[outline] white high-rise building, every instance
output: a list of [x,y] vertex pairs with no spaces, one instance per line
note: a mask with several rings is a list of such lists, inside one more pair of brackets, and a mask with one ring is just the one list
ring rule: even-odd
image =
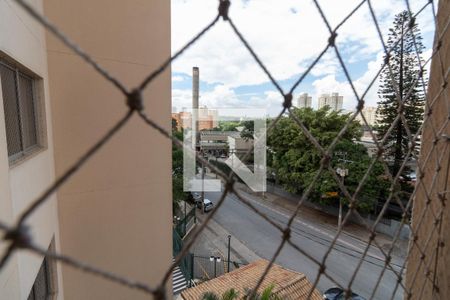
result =
[[331,95],[329,94],[323,94],[319,96],[318,103],[318,108],[320,109],[325,106],[328,106],[333,110],[337,111],[342,110],[343,102],[343,96],[339,96],[339,94],[337,93],[331,93]]
[[297,100],[297,105],[295,105],[299,108],[304,108],[311,107],[312,103],[312,97],[307,95],[309,94],[307,93],[302,93]]
[[[368,125],[373,126],[376,124],[377,119],[376,110],[377,112],[377,107],[373,107],[369,106],[368,107],[364,107],[361,112],[364,116],[368,124]],[[361,124],[363,124],[362,116],[359,114],[356,116],[356,120],[360,121]]]

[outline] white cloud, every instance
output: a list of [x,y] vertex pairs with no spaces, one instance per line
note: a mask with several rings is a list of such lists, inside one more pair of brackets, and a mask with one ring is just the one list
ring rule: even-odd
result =
[[[327,29],[312,1],[280,0],[267,0],[263,1],[232,1],[229,15],[277,80],[289,78],[305,70],[305,62],[314,59],[326,45],[329,34]],[[201,79],[209,83],[223,83],[233,87],[243,85],[259,84],[268,81],[267,77],[261,70],[226,22],[221,20],[205,36],[177,60],[173,63],[173,71],[190,74],[193,66],[201,67]],[[191,0],[172,0],[172,41],[173,53],[180,48],[214,18],[217,12],[217,1]],[[367,4],[363,5],[339,30],[337,41],[341,51],[348,50],[362,59],[369,58],[381,50],[381,44],[375,29]],[[356,0],[337,1],[333,0],[324,0],[319,2],[332,27],[336,26],[345,16],[353,10],[360,1]],[[394,15],[405,8],[405,2],[396,0],[379,0],[372,3],[384,34],[391,25]],[[332,59],[325,58],[314,71],[314,75],[329,75],[336,71],[336,61],[333,55]],[[413,9],[417,9],[423,1],[411,1]],[[356,42],[360,47],[355,49]]]
[[[379,85],[378,78],[373,84],[369,90],[367,90],[369,86],[377,74],[382,64],[383,58],[382,53],[379,53],[375,59],[367,64],[367,71],[360,77],[354,80],[352,78],[353,85],[359,97],[361,97],[365,94],[364,98],[366,106],[376,106],[379,99],[377,93]],[[357,104],[357,99],[347,79],[340,81],[336,80],[336,75],[332,74],[312,82],[315,89],[313,96],[316,102],[312,104],[317,106],[317,99],[320,94],[324,93],[337,92],[344,97],[344,101],[343,108],[353,110]]]
[[[259,108],[267,110],[268,114],[273,115],[277,113],[281,110],[283,100],[278,92],[274,91],[266,91],[258,94],[243,98],[236,94],[234,90],[229,85],[216,85],[212,91],[204,92],[201,95],[199,101],[201,106],[205,105],[209,108],[219,109],[220,108]],[[172,92],[172,104],[180,110],[183,108],[190,109],[192,106],[192,92],[189,90],[174,89]]]
[[310,74],[317,77],[319,76],[323,76],[333,74],[335,74],[341,70],[341,67],[338,61],[334,52],[331,48],[327,52],[321,59],[314,67],[311,71]]
[[184,81],[184,77],[182,76],[172,76],[172,82],[179,82]]
[[[381,67],[383,62],[383,56],[381,52],[379,52],[376,58],[367,64],[366,72],[358,78],[353,80],[352,81],[356,91],[361,98],[364,94],[365,106],[376,106],[379,100],[377,92],[379,88],[379,77],[375,80],[369,90],[367,90],[377,74]],[[357,101],[353,91],[350,85],[346,79],[339,81],[336,78],[335,74],[331,74],[314,81],[313,84],[315,91],[312,98],[316,100],[314,104],[317,106],[317,99],[320,94],[325,93],[337,92],[344,96],[344,108],[352,110],[356,107]],[[422,54],[422,58],[426,60],[431,56],[433,50],[429,49]],[[429,74],[430,63],[424,68],[427,70],[426,75],[427,77]]]
[[[277,80],[283,80],[302,73],[325,47],[329,36],[327,29],[312,1],[281,0],[240,1],[234,0],[230,8],[230,16],[236,25],[264,63]],[[235,93],[234,88],[244,85],[255,85],[270,81],[231,29],[228,23],[220,20],[205,36],[173,63],[171,71],[191,75],[193,65],[199,67],[201,81],[217,84],[211,92],[201,92],[200,102],[211,107],[249,107],[250,105],[269,109],[272,115],[280,111],[282,100],[276,91],[265,91],[244,97]],[[359,64],[363,62],[367,64],[361,76],[355,78],[350,66],[350,72],[357,91],[361,96],[382,64],[382,46],[366,2],[362,7],[346,22],[338,30],[337,45],[345,63]],[[216,16],[218,1],[192,0],[172,0],[172,53],[178,50]],[[344,108],[351,109],[356,106],[356,99],[347,81],[341,79],[342,70],[332,47],[327,52],[313,69],[311,75],[319,78],[313,82],[313,101],[317,102],[317,96],[321,93],[338,92],[344,96]],[[389,28],[392,24],[395,15],[406,8],[405,2],[396,0],[371,1],[385,40]],[[320,4],[333,29],[359,4],[360,0],[321,0]],[[191,90],[173,90],[173,105],[180,107],[191,107]],[[430,6],[417,19],[423,34],[433,30],[433,20]],[[379,82],[375,83],[365,97],[367,105],[375,105],[378,100],[377,91]],[[416,0],[410,2],[413,11],[417,11],[426,1]]]

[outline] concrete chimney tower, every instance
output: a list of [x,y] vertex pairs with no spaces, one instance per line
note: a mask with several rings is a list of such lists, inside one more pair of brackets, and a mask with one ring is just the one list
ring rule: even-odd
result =
[[199,68],[197,67],[193,67],[193,73],[192,78],[193,76],[193,81],[192,94],[193,92],[192,107],[194,109],[198,109],[199,107]]
[[192,80],[192,85],[193,83],[192,90],[192,131],[196,133],[192,138],[192,145],[193,149],[197,149],[198,148],[197,141],[199,138],[199,133],[197,132],[198,126],[198,119],[199,97],[199,68],[197,67],[193,67]]

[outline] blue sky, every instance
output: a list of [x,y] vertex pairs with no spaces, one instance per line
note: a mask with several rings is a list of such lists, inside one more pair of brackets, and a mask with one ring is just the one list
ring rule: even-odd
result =
[[[280,111],[282,100],[280,95],[232,31],[226,22],[220,21],[214,28],[177,60],[172,64],[172,106],[179,111],[184,107],[190,108],[191,102],[192,66],[200,67],[200,104],[213,108],[245,108],[254,107],[267,109],[269,115],[274,115]],[[326,46],[329,34],[312,1],[282,0],[258,0],[238,1],[234,0],[230,8],[230,16],[267,67],[285,91],[289,89],[314,59]],[[359,94],[363,93],[382,64],[382,45],[379,39],[367,5],[363,5],[338,31],[337,46]],[[353,94],[335,55],[334,49],[329,49],[312,71],[295,91],[293,98],[297,98],[300,93],[307,92],[313,97],[313,106],[317,106],[317,96],[323,93],[339,92],[344,98],[344,108],[351,110],[356,104]],[[218,1],[208,0],[172,0],[172,53],[178,49],[215,17]],[[385,40],[395,15],[406,8],[405,2],[398,0],[377,0],[372,3]],[[332,0],[321,0],[320,3],[333,29],[360,1],[353,0],[337,1]],[[423,55],[424,60],[430,56],[434,25],[431,7],[427,7],[417,20],[427,49]],[[378,81],[366,96],[367,106],[376,106]],[[425,4],[425,0],[410,1],[413,13]]]

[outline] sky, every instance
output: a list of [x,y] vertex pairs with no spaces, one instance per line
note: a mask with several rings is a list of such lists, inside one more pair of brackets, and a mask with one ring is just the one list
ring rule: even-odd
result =
[[[192,67],[197,66],[200,70],[200,104],[214,109],[227,108],[258,108],[267,110],[268,115],[273,116],[281,111],[283,100],[279,93],[240,41],[227,22],[220,20],[213,28],[179,58],[172,63],[172,110],[181,111],[183,107],[190,108],[192,101]],[[235,24],[285,92],[289,90],[294,83],[326,46],[330,34],[312,0],[233,0],[228,13]],[[362,95],[381,67],[383,59],[382,44],[379,38],[367,2],[337,30],[336,46],[340,53],[358,94]],[[334,48],[330,48],[294,92],[294,101],[302,93],[306,92],[312,96],[312,106],[316,107],[319,94],[337,92],[344,97],[344,109],[353,110],[356,106],[356,98],[338,60]],[[172,0],[172,54],[177,51],[210,22],[217,16],[217,0]],[[385,40],[396,14],[406,9],[406,2],[401,0],[377,0],[371,2]],[[332,28],[336,27],[362,0],[318,0]],[[431,56],[434,31],[434,20],[431,6],[427,6],[417,19],[426,49],[422,56],[426,60]],[[378,79],[365,96],[366,106],[375,106],[378,100]],[[412,12],[417,12],[428,0],[409,0]]]

